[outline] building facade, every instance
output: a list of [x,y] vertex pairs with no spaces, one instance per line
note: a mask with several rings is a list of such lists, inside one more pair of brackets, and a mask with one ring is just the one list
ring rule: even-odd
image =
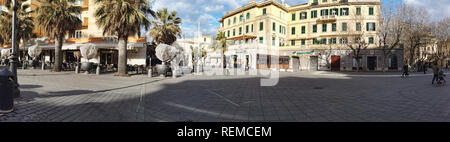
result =
[[[104,65],[109,65],[117,67],[118,59],[118,49],[117,51],[118,39],[114,36],[103,36],[103,30],[96,25],[96,20],[94,13],[98,6],[95,2],[95,0],[77,0],[74,4],[82,7],[81,14],[77,15],[82,22],[82,25],[73,33],[66,35],[65,41],[63,43],[63,63],[73,63],[77,61],[74,55],[78,52],[80,47],[86,44],[90,44],[98,48],[98,52],[97,57],[88,61]],[[147,42],[145,37],[138,37],[137,35],[133,37],[129,37],[128,42],[127,63],[130,65],[146,66],[147,48],[146,44]],[[27,48],[36,44],[43,48],[43,51],[41,57],[42,61],[52,63],[54,60],[54,44],[52,39],[45,38],[43,33],[36,28],[34,32],[39,38],[40,42],[36,42],[35,39],[21,43],[19,50],[20,57],[20,61],[23,57],[26,61],[27,57],[26,52]],[[29,0],[25,3],[30,5],[30,10],[34,10],[41,5],[40,4],[39,0]],[[81,58],[81,63],[88,60],[84,58]],[[33,17],[37,16],[33,13]],[[45,39],[45,43],[41,41]],[[5,10],[4,6],[2,10]]]
[[[367,47],[360,51],[360,69],[368,71],[378,71],[382,70],[382,50],[378,48],[378,33],[377,28],[379,27],[381,3],[380,0],[311,0],[307,3],[291,6],[284,4],[284,1],[267,0],[260,2],[251,1],[247,4],[239,8],[227,13],[219,20],[220,24],[219,32],[224,32],[228,39],[232,41],[227,55],[231,57],[230,61],[236,61],[239,67],[248,67],[254,69],[271,68],[275,67],[284,70],[290,71],[305,70],[334,70],[347,71],[356,70],[356,60],[353,53],[357,50],[353,50],[346,44],[357,40],[366,43]],[[386,66],[391,70],[397,70],[401,69],[403,58],[403,50],[399,48],[395,48],[386,60]],[[275,66],[270,62],[270,58],[277,58],[279,63]],[[270,51],[276,51],[274,54]]]

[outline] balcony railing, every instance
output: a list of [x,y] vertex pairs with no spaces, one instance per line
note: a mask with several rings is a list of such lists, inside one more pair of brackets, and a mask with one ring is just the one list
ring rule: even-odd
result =
[[320,20],[336,20],[337,16],[335,15],[327,15],[326,16],[322,16],[321,15]]

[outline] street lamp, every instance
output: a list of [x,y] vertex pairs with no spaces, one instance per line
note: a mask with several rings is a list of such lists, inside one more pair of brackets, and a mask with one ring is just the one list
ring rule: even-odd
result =
[[16,40],[17,40],[16,37],[17,33],[16,29],[17,17],[17,8],[18,10],[17,4],[17,0],[12,0],[13,4],[12,22],[12,53],[10,57],[11,62],[10,63],[10,71],[13,73],[14,77],[13,77],[15,82],[18,83],[17,76],[17,53],[18,47]]

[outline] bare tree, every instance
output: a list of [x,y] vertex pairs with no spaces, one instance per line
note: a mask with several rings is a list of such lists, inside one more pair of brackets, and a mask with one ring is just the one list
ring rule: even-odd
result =
[[418,48],[425,45],[429,43],[429,39],[430,39],[428,34],[430,30],[429,29],[427,25],[427,21],[429,21],[427,11],[423,8],[418,8],[411,5],[403,4],[402,7],[401,11],[402,15],[402,21],[404,25],[402,40],[402,42],[405,46],[405,50],[410,53],[404,55],[409,56],[409,59],[406,61],[411,67],[416,65],[417,61],[415,57],[418,53]]
[[343,46],[348,48],[351,50],[353,58],[355,58],[356,62],[356,72],[359,72],[360,68],[361,60],[358,59],[362,58],[361,51],[365,50],[369,47],[369,43],[365,40],[366,35],[366,31],[362,29],[362,26],[364,21],[364,17],[360,14],[356,14],[356,10],[355,12],[351,13],[351,18],[347,24],[347,28],[344,32],[344,30],[341,31],[341,35],[346,38],[342,38],[340,42]]
[[[378,33],[379,48],[381,49],[382,53],[382,71],[384,72],[387,70],[385,66],[386,66],[386,61],[387,57],[391,55],[393,49],[399,46],[404,28],[404,25],[402,21],[403,14],[402,11],[398,11],[393,9],[393,7],[385,7],[382,11],[380,21],[380,25]],[[397,9],[402,9],[402,5]]]
[[[450,26],[450,18],[448,17],[445,18],[439,21],[432,22],[430,25],[432,34],[436,38],[438,47],[438,51],[437,55],[435,55],[440,62],[443,63],[445,59],[450,58],[450,54],[448,50],[449,46],[448,46],[450,31],[449,24]],[[441,64],[442,67],[445,64]]]

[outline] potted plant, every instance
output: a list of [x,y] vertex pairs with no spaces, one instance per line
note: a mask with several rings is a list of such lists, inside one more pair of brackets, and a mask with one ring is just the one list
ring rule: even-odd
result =
[[88,72],[92,69],[93,63],[88,61],[91,59],[92,59],[97,56],[97,54],[98,48],[94,46],[91,44],[87,44],[81,47],[80,48],[80,52],[82,57],[86,59],[87,61],[81,63],[80,69],[84,71],[86,71],[86,73],[90,73]]
[[28,51],[28,55],[33,59],[29,60],[29,65],[32,66],[33,69],[35,69],[35,67],[37,64],[37,60],[36,60],[40,55],[42,51],[42,48],[40,46],[36,45],[29,47]]

